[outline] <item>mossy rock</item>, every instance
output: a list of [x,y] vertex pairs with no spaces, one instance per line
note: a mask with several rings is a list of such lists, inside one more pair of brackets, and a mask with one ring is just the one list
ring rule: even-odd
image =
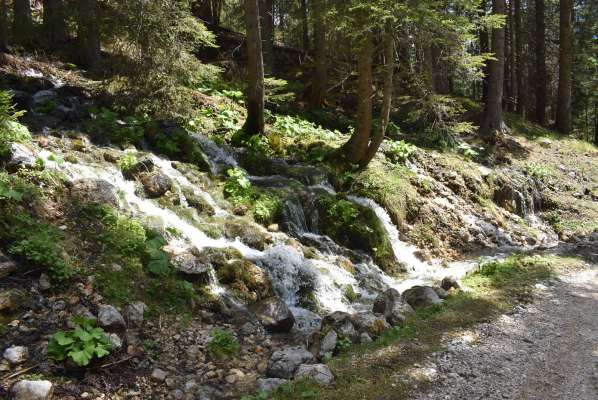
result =
[[320,230],[338,243],[348,248],[362,250],[370,254],[382,269],[388,273],[393,274],[400,272],[403,268],[396,259],[390,241],[382,224],[373,210],[356,204],[347,200],[341,196],[320,196],[317,202],[322,217],[320,221]]
[[238,238],[240,241],[248,246],[258,250],[264,250],[266,246],[271,240],[271,236],[257,226],[247,221],[234,220],[236,221],[225,221],[223,226],[224,230],[224,235],[229,239],[234,239]]
[[217,275],[220,282],[229,286],[235,293],[239,297],[249,302],[254,302],[269,297],[273,295],[271,280],[266,272],[249,261],[239,259],[230,261],[218,267],[217,271]]

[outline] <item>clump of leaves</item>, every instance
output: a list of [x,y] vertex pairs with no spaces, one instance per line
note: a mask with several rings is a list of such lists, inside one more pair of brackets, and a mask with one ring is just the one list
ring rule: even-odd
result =
[[163,275],[168,273],[171,271],[170,256],[167,252],[163,250],[164,247],[167,243],[163,236],[153,232],[151,232],[152,237],[146,241],[147,269],[152,273],[158,275]]
[[403,163],[409,159],[414,155],[418,148],[414,145],[410,143],[401,140],[399,141],[390,141],[387,149],[385,153],[387,157],[392,161],[398,163]]
[[145,243],[147,238],[145,229],[139,220],[122,215],[112,208],[106,207],[102,207],[97,211],[101,214],[101,219],[105,229],[100,236],[101,241],[109,247],[113,251],[124,256],[133,256],[142,254],[145,249]]
[[344,292],[345,297],[352,303],[356,301],[361,297],[360,294],[355,291],[353,285],[347,285]]
[[457,149],[465,158],[472,159],[472,160],[478,157],[480,153],[472,146],[469,143],[463,142],[458,145]]
[[234,168],[227,171],[228,179],[224,187],[225,196],[229,198],[234,202],[241,203],[249,201],[251,194],[251,183],[248,178],[247,172],[240,168]]
[[0,200],[6,200],[19,202],[21,201],[23,196],[23,192],[20,191],[11,187],[7,182],[0,181]]
[[10,154],[10,147],[12,143],[26,143],[31,141],[31,136],[27,128],[18,122],[18,118],[22,116],[25,112],[23,111],[17,111],[12,100],[12,95],[9,91],[0,90],[0,158],[5,157]]
[[48,346],[48,355],[53,359],[57,361],[63,361],[68,358],[81,367],[88,366],[93,359],[98,359],[110,355],[111,343],[102,328],[94,326],[94,320],[79,316],[74,318],[75,327],[71,332],[59,331],[54,334]]
[[240,347],[238,341],[232,332],[228,330],[220,329],[216,329],[213,334],[213,337],[211,341],[208,346],[208,351],[213,355],[220,358],[233,356],[239,351]]
[[267,225],[274,222],[277,216],[280,212],[282,208],[282,204],[279,198],[273,195],[263,194],[258,198],[253,207],[253,212],[254,218],[257,222],[262,224]]
[[533,162],[529,162],[525,165],[525,169],[528,174],[534,178],[539,180],[544,181],[553,175],[553,171],[548,166]]
[[335,351],[339,353],[343,353],[347,351],[351,348],[353,343],[352,342],[350,338],[342,336],[341,335],[337,341],[337,343],[335,349]]
[[328,214],[331,219],[336,220],[341,224],[346,225],[350,225],[354,223],[359,214],[359,210],[354,203],[348,200],[339,200],[336,202],[334,202],[328,210]]
[[130,153],[126,153],[123,157],[121,157],[118,163],[119,167],[123,173],[125,173],[130,170],[133,166],[137,164],[138,160],[135,154],[128,152]]

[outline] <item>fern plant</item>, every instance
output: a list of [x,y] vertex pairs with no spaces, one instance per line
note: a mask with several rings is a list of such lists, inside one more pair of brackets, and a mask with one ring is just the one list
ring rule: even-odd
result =
[[48,355],[54,360],[59,361],[63,361],[68,358],[81,367],[89,365],[92,360],[101,358],[110,354],[111,344],[103,329],[95,326],[94,320],[80,316],[74,317],[75,327],[72,331],[65,332],[59,331],[54,334],[48,346]]

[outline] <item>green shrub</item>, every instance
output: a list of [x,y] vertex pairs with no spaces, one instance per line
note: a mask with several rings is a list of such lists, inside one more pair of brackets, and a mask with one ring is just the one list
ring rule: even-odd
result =
[[346,352],[351,348],[353,343],[352,342],[350,338],[342,336],[341,335],[337,341],[337,343],[335,349],[336,352],[341,353],[341,354]]
[[339,200],[333,203],[327,211],[328,215],[331,220],[336,220],[340,224],[346,225],[350,225],[354,224],[356,220],[359,215],[359,210],[356,205],[352,202],[347,200]]
[[6,91],[0,90],[0,158],[8,156],[10,152],[10,147],[12,143],[27,143],[31,141],[31,136],[28,129],[18,122],[18,118],[22,116],[25,112],[23,111],[17,111],[12,101],[12,95]]
[[235,168],[227,170],[228,177],[229,177],[224,187],[224,192],[226,197],[231,199],[233,202],[240,203],[247,202],[250,200],[252,192],[251,187],[251,183],[248,178],[247,172],[239,168]]
[[145,131],[144,126],[147,122],[147,118],[140,118],[132,116],[121,117],[117,112],[104,108],[95,112],[91,112],[91,119],[86,122],[86,127],[89,132],[100,137],[105,138],[114,143],[119,144],[137,144],[143,138]]
[[125,173],[129,171],[132,167],[138,163],[138,160],[135,154],[131,153],[126,153],[118,162],[119,167],[123,173]]
[[59,331],[54,334],[48,345],[48,355],[53,359],[57,361],[63,361],[68,358],[72,360],[77,366],[87,366],[94,359],[104,357],[109,354],[112,346],[110,341],[102,328],[94,327],[94,321],[80,316],[74,318],[75,328],[69,332]]
[[270,224],[274,222],[281,211],[282,207],[282,204],[279,198],[271,195],[266,194],[262,194],[258,199],[253,206],[253,211],[254,219],[259,223],[266,225]]
[[345,297],[352,303],[356,301],[360,298],[360,294],[356,292],[355,291],[352,284],[351,286],[350,284],[346,286],[344,293]]
[[104,231],[99,235],[100,239],[111,251],[124,256],[137,256],[144,253],[145,248],[146,236],[146,232],[140,221],[120,214],[116,210],[106,207],[102,207],[98,210],[101,214],[101,220],[104,226]]
[[232,332],[228,330],[219,329],[215,329],[212,340],[208,345],[208,350],[213,356],[221,358],[229,357],[235,355],[240,350],[240,346],[236,338]]
[[50,99],[38,106],[37,106],[35,111],[45,114],[49,114],[59,106],[59,103],[52,99]]
[[64,238],[63,232],[51,225],[36,220],[28,214],[21,213],[8,217],[9,229],[8,239],[12,242],[8,249],[10,253],[24,257],[28,261],[47,269],[53,280],[60,282],[72,277],[72,270],[67,256],[63,246]]
[[390,141],[386,155],[391,161],[403,163],[409,159],[417,150],[417,146],[411,144],[402,140],[400,141]]

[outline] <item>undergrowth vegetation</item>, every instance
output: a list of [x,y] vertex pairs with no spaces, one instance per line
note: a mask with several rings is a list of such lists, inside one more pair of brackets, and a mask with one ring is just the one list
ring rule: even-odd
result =
[[17,111],[12,99],[12,95],[8,91],[0,90],[0,159],[10,155],[10,148],[13,143],[26,143],[31,141],[31,137],[28,128],[18,122],[19,118],[24,115],[24,111]]

